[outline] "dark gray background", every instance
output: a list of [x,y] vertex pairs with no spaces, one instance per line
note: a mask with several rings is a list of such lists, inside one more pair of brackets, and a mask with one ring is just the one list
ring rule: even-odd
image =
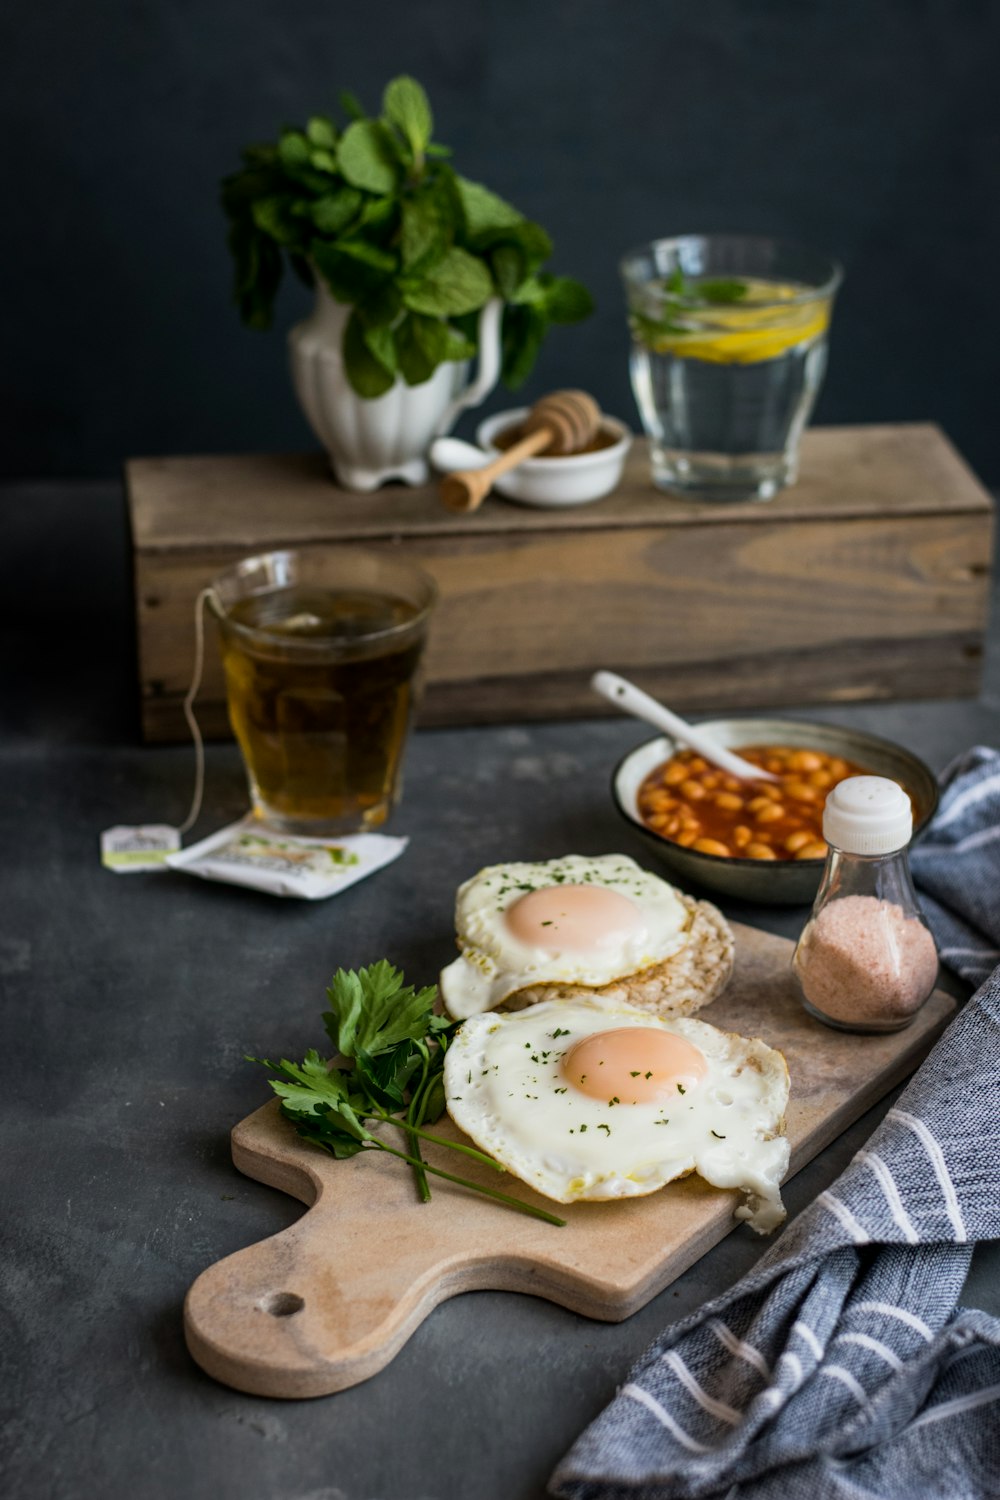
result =
[[608,410],[632,418],[616,261],[622,249],[654,235],[729,227],[794,236],[839,254],[849,273],[836,314],[830,377],[816,419],[827,422],[936,418],[990,483],[1000,481],[1000,429],[993,420],[996,358],[1000,7],[994,0],[589,0],[367,0],[7,0],[0,26],[0,187],[5,247],[0,472],[7,475],[112,473],[126,454],[297,448],[312,445],[285,378],[284,330],[308,305],[304,291],[287,289],[271,334],[245,332],[232,306],[217,181],[237,164],[239,146],[332,105],[345,85],[373,109],[389,76],[408,70],[428,86],[441,139],[455,147],[457,164],[543,222],[556,239],[555,268],[582,276],[598,298],[599,313],[585,326],[556,330],[526,394],[569,383],[591,387]]

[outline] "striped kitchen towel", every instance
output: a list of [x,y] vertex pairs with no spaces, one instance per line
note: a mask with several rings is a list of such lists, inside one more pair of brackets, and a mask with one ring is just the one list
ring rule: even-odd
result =
[[[1000,1320],[957,1304],[976,1240],[1000,1237],[1000,975],[998,968],[959,1015],[865,1147],[831,1189],[821,1194],[738,1285],[663,1334],[632,1369],[614,1401],[583,1434],[551,1479],[550,1492],[567,1500],[650,1500],[714,1495],[723,1500],[977,1500],[1000,1496]],[[991,875],[1000,841],[984,836],[1000,827],[1000,755],[976,749],[948,772],[942,807],[920,853],[920,882],[946,962],[968,975],[1000,938],[1000,867]]]
[[984,747],[975,747],[952,763],[942,775],[942,802],[926,835],[912,850],[911,864],[925,910],[936,937],[942,961],[975,986],[984,980],[1000,962],[1000,752]]

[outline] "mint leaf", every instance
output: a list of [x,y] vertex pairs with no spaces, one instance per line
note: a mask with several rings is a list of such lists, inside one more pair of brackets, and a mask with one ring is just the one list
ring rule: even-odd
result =
[[342,90],[339,95],[339,102],[343,112],[355,120],[365,120],[365,112],[356,95],[351,90]]
[[415,312],[444,316],[472,311],[482,306],[493,293],[493,284],[489,271],[483,262],[459,247],[453,245],[417,283],[409,282],[403,286],[403,302]]
[[723,305],[735,303],[745,299],[749,290],[747,283],[743,280],[718,278],[720,279],[708,279],[695,282],[689,294],[696,299],[712,305]]
[[404,75],[392,80],[387,86],[383,95],[383,111],[385,118],[399,129],[408,142],[415,162],[420,164],[431,137],[433,126],[432,116],[426,94],[421,85],[412,78]]
[[369,324],[359,309],[359,314],[363,327],[363,337],[365,345],[376,361],[394,377],[397,366],[397,357],[392,330],[385,324]]
[[[366,330],[358,310],[353,308],[344,332],[343,345],[344,368],[350,384],[357,394],[367,399],[375,399],[384,394],[392,387],[395,379],[394,370],[385,365],[372,351],[366,339]],[[353,1056],[338,1044],[338,1048],[347,1056]]]
[[384,126],[379,121],[357,120],[348,126],[339,143],[338,154],[340,171],[352,186],[380,195],[389,193],[395,188],[397,180],[397,162]]
[[526,261],[521,251],[515,244],[501,244],[490,253],[490,261],[496,283],[501,295],[507,300],[513,300],[526,275]]
[[297,243],[301,233],[300,227],[295,221],[292,211],[295,200],[290,194],[278,194],[256,199],[252,204],[251,211],[254,222],[258,229],[280,243],[287,245]]
[[576,322],[590,315],[594,306],[590,293],[581,283],[569,277],[555,277],[548,273],[540,273],[537,279],[542,288],[544,309],[550,321],[564,324]]
[[429,379],[439,365],[446,360],[461,360],[469,358],[475,353],[475,344],[444,320],[409,312],[396,331],[395,337],[399,371],[407,385],[418,385]]
[[309,141],[315,146],[333,150],[337,143],[337,131],[331,120],[327,116],[315,115],[309,118],[306,128],[306,135]]
[[402,205],[401,240],[400,244],[403,269],[409,270],[422,265],[425,269],[447,249],[451,233],[451,226],[440,193],[432,189],[405,200]]
[[366,328],[387,327],[395,324],[402,310],[402,300],[398,289],[391,281],[387,281],[373,294],[358,304],[358,311]]
[[335,153],[325,148],[315,148],[310,151],[309,161],[313,168],[335,176],[338,171],[338,165]]
[[313,238],[310,247],[310,254],[335,299],[348,304],[359,304],[376,295],[391,277],[396,265],[395,259],[387,252],[360,240],[340,240],[334,243]]
[[523,383],[533,368],[544,337],[547,321],[545,315],[537,308],[525,305],[509,305],[505,308],[502,329],[502,377],[508,386],[514,388]]
[[319,232],[330,237],[335,237],[347,227],[359,212],[363,201],[362,194],[356,188],[342,187],[315,200],[310,205],[310,213],[313,223]]
[[290,171],[300,168],[309,166],[310,147],[306,137],[302,133],[295,131],[289,131],[282,134],[278,147],[278,156],[283,166]]
[[490,231],[512,227],[523,222],[523,216],[515,209],[498,196],[480,184],[456,175],[456,185],[468,235],[473,238]]

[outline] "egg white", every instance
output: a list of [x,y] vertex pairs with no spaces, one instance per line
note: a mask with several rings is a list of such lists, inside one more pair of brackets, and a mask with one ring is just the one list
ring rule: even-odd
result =
[[[789,1146],[782,1132],[789,1085],[785,1059],[776,1049],[687,1017],[663,1021],[635,1008],[590,1001],[554,1000],[517,1012],[480,1014],[465,1020],[450,1045],[445,1062],[445,1087],[450,1117],[478,1146],[543,1195],[560,1203],[614,1199],[648,1194],[693,1170],[714,1187],[742,1189],[748,1200],[735,1214],[765,1233],[785,1218],[778,1187],[788,1168]],[[630,1026],[661,1029],[676,1034],[703,1052],[709,1069],[700,1083],[662,1102],[626,1104],[594,1099],[571,1086],[561,1072],[560,1059],[578,1040],[592,1033]]]
[[[642,869],[629,856],[611,855],[589,857],[572,855],[545,862],[519,862],[485,867],[458,889],[454,922],[461,956],[440,973],[440,990],[445,1006],[455,1020],[493,1009],[519,990],[538,983],[561,982],[600,986],[663,962],[686,946],[690,917],[671,884]],[[591,885],[628,897],[643,917],[640,929],[621,942],[587,951],[556,952],[523,944],[506,928],[505,912],[528,892],[557,885]]]

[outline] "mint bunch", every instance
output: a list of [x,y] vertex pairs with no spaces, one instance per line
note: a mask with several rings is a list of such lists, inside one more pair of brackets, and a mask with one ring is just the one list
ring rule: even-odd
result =
[[350,94],[340,100],[350,122],[341,127],[325,115],[313,115],[303,129],[285,128],[276,143],[245,148],[242,169],[222,180],[222,203],[229,222],[228,242],[235,264],[235,296],[243,319],[250,327],[268,328],[286,260],[308,286],[318,272],[336,300],[352,307],[342,345],[348,379],[360,397],[375,398],[389,389],[398,375],[409,385],[422,384],[443,361],[467,358],[476,353],[478,312],[492,296],[504,299],[502,376],[513,387],[527,378],[550,323],[575,323],[593,310],[590,295],[578,281],[542,270],[553,249],[547,233],[485,187],[460,176],[449,163],[450,150],[432,141],[433,118],[421,84],[403,75],[386,85],[380,116],[369,118]]

